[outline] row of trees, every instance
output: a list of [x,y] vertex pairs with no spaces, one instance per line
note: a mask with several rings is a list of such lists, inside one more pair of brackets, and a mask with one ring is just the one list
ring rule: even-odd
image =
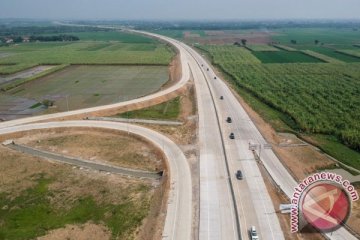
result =
[[51,41],[76,41],[80,40],[79,37],[71,35],[69,35],[63,34],[65,35],[61,35],[45,36],[30,36],[29,41],[33,42],[36,41],[44,42]]

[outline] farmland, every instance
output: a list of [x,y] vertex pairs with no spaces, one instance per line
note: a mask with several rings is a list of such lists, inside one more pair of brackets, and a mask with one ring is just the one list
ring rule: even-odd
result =
[[152,43],[127,43],[115,42],[85,41],[87,42],[67,43],[26,43],[18,45],[12,45],[8,47],[0,47],[0,53],[6,53],[11,55],[0,59],[0,74],[7,74],[16,72],[28,68],[39,65],[81,64],[125,64],[168,65],[173,55],[172,51],[165,45]]
[[[251,52],[241,48],[235,51],[236,46],[200,46],[201,50],[206,50],[211,56],[214,63],[218,65],[233,81],[238,87],[261,101],[280,114],[268,114],[278,119],[274,121],[282,121],[293,130],[304,134],[333,136],[347,146],[355,150],[355,153],[336,156],[343,161],[355,167],[360,168],[359,164],[360,156],[356,151],[360,151],[360,126],[358,120],[360,116],[360,64],[356,63],[340,64],[323,63],[319,60],[314,63],[272,63],[262,64],[256,61],[254,55],[264,62],[264,53],[270,59],[266,62],[279,62],[279,59],[269,54],[278,54],[283,52],[287,54],[294,53],[293,60],[300,54],[311,57],[300,52],[294,51],[260,52]],[[329,152],[338,152],[329,146]],[[331,145],[327,140],[327,146]],[[349,155],[352,160],[348,159]]]
[[281,50],[277,51],[269,51],[265,52],[255,51],[253,53],[257,58],[261,60],[262,63],[311,63],[324,62],[320,60],[320,59],[312,57],[308,55],[301,52],[293,51],[288,51]]
[[48,111],[57,112],[113,103],[136,98],[157,91],[161,86],[167,82],[169,78],[168,69],[166,66],[72,66],[51,75],[30,82],[22,85],[7,92],[6,94],[19,99],[33,99],[41,103],[45,99],[55,101],[55,108],[48,109]]

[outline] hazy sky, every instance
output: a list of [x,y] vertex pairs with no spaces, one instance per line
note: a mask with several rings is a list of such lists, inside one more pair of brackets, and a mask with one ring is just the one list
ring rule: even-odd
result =
[[307,18],[360,18],[360,0],[0,0],[0,18],[40,18],[63,19],[174,19],[178,20],[189,19],[212,19],[216,20],[223,19],[260,19]]

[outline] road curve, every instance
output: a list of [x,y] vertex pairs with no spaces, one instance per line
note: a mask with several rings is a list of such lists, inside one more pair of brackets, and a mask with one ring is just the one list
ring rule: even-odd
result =
[[113,130],[129,132],[147,139],[163,151],[166,157],[169,169],[170,186],[167,211],[164,229],[163,232],[163,239],[180,240],[184,240],[191,239],[192,223],[192,183],[190,169],[186,157],[177,145],[165,136],[150,129],[139,126],[121,123],[98,121],[92,121],[88,120],[84,121],[66,121],[56,122],[38,123],[16,126],[0,129],[0,135],[38,129],[62,128],[75,127],[85,127],[109,129]]

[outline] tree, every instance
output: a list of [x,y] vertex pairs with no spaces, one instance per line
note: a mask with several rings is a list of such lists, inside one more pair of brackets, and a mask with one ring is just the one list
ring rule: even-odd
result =
[[23,38],[20,36],[15,37],[13,39],[14,43],[19,43],[23,42]]
[[319,40],[316,40],[314,41],[316,45],[319,44]]
[[242,45],[246,46],[247,40],[245,39],[241,39],[241,41]]
[[297,44],[297,41],[295,40],[291,40],[292,45],[293,44]]

